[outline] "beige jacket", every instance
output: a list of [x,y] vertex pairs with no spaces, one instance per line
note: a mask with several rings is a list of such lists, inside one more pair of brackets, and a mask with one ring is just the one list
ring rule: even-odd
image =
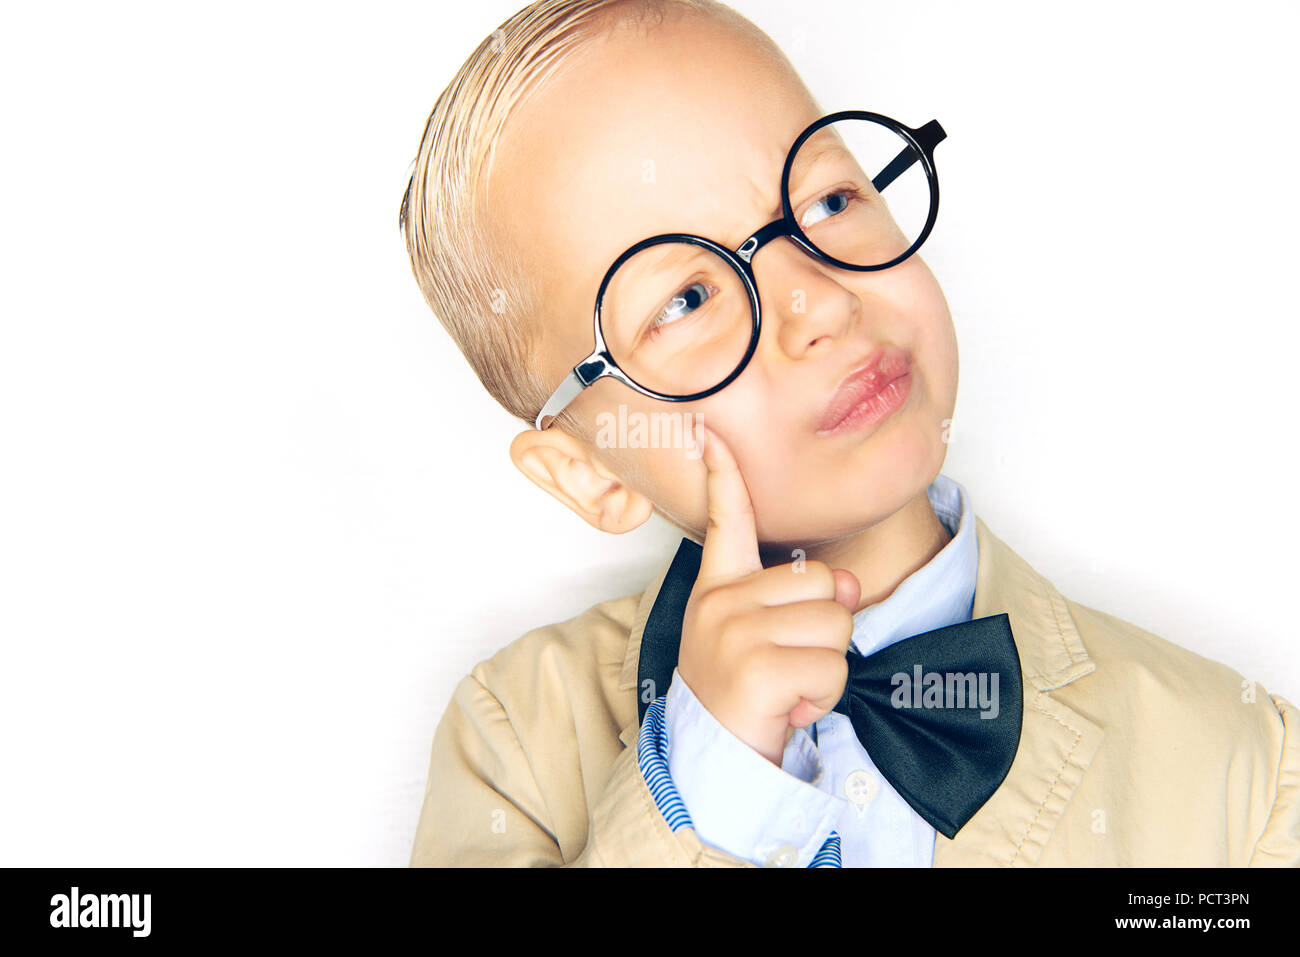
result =
[[[952,840],[936,834],[934,866],[1300,866],[1300,710],[1233,671],[1112,616],[1069,600],[991,532],[977,515],[979,560],[973,618],[1008,612],[1024,671],[1024,716],[1019,750],[1004,783]],[[480,664],[460,682],[434,736],[426,791],[411,856],[411,866],[754,866],[701,842],[691,827],[669,830],[640,774],[636,757],[638,656],[642,631],[668,565],[645,592],[600,603],[571,620],[535,629]]]

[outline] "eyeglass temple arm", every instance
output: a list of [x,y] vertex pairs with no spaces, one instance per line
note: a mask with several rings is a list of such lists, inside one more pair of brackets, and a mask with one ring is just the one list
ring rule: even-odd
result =
[[[881,192],[914,163],[918,157],[914,149],[908,148],[899,153],[872,182],[873,187],[877,192]],[[928,153],[933,151],[934,147],[946,137],[946,133],[937,121],[933,120],[914,132],[920,146]]]
[[535,421],[535,428],[539,430],[545,430],[551,423],[563,410],[586,386],[575,370],[567,376],[545,404]]

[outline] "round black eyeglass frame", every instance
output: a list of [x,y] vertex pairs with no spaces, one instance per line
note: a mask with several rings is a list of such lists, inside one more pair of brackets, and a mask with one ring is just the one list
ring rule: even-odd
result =
[[[935,119],[915,130],[889,117],[869,111],[850,110],[833,113],[816,120],[800,134],[788,152],[781,177],[782,216],[753,233],[733,251],[709,239],[692,234],[676,233],[662,234],[641,240],[621,254],[607,270],[597,293],[594,315],[595,347],[590,355],[577,365],[555,391],[536,418],[535,428],[544,430],[579,393],[602,378],[611,377],[648,397],[671,402],[686,402],[702,399],[723,389],[743,372],[757,347],[761,331],[761,306],[751,262],[757,251],[772,240],[785,236],[811,257],[836,267],[857,272],[878,271],[900,264],[920,248],[932,230],[938,214],[939,190],[933,152],[947,134]],[[734,371],[711,389],[688,395],[663,394],[639,384],[619,367],[606,346],[601,327],[601,312],[605,290],[619,267],[635,254],[650,246],[670,242],[687,243],[704,247],[721,257],[743,279],[751,305],[752,331],[748,348]],[[893,130],[909,144],[873,179],[873,186],[879,193],[920,159],[930,185],[930,207],[926,223],[911,247],[890,262],[869,267],[843,262],[821,251],[806,237],[795,218],[787,189],[794,159],[803,142],[822,127],[846,119],[872,120]]]

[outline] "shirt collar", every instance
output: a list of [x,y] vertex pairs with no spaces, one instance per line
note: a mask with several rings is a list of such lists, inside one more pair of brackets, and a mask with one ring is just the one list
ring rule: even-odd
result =
[[860,654],[868,655],[899,640],[956,623],[970,620],[977,580],[979,553],[973,512],[966,487],[941,473],[927,488],[927,494],[937,517],[953,537],[928,563],[905,578],[888,597],[854,614],[853,646]]

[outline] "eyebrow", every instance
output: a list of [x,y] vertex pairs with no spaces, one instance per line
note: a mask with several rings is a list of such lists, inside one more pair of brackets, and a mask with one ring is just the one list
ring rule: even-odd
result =
[[[832,154],[836,154],[852,156],[852,152],[839,140],[826,142],[818,148],[814,148],[807,156],[801,159],[800,166],[800,174],[806,178],[810,172],[816,171],[827,159]],[[799,152],[803,155],[803,147]]]

